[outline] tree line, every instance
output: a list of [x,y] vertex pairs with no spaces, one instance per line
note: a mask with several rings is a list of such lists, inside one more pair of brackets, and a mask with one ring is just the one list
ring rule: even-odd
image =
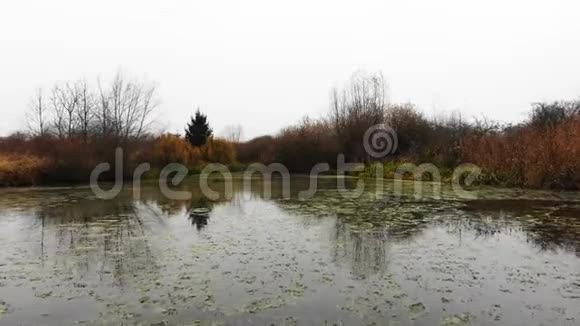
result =
[[30,104],[30,110],[27,116],[28,125],[31,133],[36,136],[54,136],[60,139],[78,137],[88,142],[89,138],[108,138],[123,141],[140,137],[147,132],[149,127],[152,122],[151,115],[158,105],[155,85],[150,83],[128,78],[119,72],[109,85],[103,85],[99,79],[96,87],[90,87],[85,78],[74,82],[56,83],[46,95],[42,89],[38,89]]
[[[467,120],[458,112],[428,118],[411,103],[390,103],[387,99],[385,78],[380,74],[356,73],[343,88],[331,90],[330,108],[327,114],[320,118],[305,117],[298,123],[283,129],[277,135],[259,137],[236,145],[238,159],[242,162],[282,163],[293,172],[308,172],[316,163],[326,163],[335,168],[337,155],[344,154],[347,161],[364,163],[368,165],[375,161],[386,163],[385,177],[392,176],[397,165],[403,163],[432,163],[439,167],[444,175],[449,175],[456,166],[463,163],[472,163],[482,167],[483,174],[478,182],[487,184],[536,188],[580,189],[580,100],[532,103],[528,120],[515,124],[497,122],[484,117]],[[363,136],[368,129],[377,124],[387,125],[395,130],[398,141],[397,151],[381,158],[371,157],[364,151]]]
[[[47,91],[38,89],[31,98],[27,115],[28,131],[16,133],[8,137],[0,138],[0,185],[12,185],[49,184],[88,181],[91,172],[97,164],[104,162],[115,164],[115,148],[122,147],[124,151],[123,166],[127,173],[143,162],[150,162],[154,168],[153,175],[167,163],[183,163],[197,171],[207,162],[236,163],[235,152],[232,142],[214,137],[206,116],[198,110],[187,125],[183,135],[155,133],[152,127],[155,122],[154,115],[159,103],[159,97],[154,84],[118,73],[110,82],[104,83],[99,80],[91,85],[84,78],[73,82],[57,83]],[[110,174],[104,174],[105,179],[113,179],[112,169]]]
[[[215,137],[207,116],[198,109],[186,124],[182,134],[156,134],[151,129],[159,99],[154,84],[129,78],[119,73],[108,85],[97,80],[96,87],[90,87],[85,80],[57,84],[47,92],[37,91],[31,101],[28,115],[29,132],[16,134],[0,140],[0,184],[9,185],[86,181],[91,170],[100,162],[114,162],[114,148],[121,145],[125,150],[125,168],[129,170],[141,162],[150,162],[157,170],[169,163],[182,163],[194,172],[200,171],[206,163],[217,162],[228,165],[234,170],[241,170],[245,164],[258,162],[266,164],[277,162],[284,164],[291,172],[308,172],[317,163],[327,163],[335,169],[338,155],[343,154],[348,162],[359,162],[369,166],[378,161],[386,164],[384,176],[391,177],[398,163],[433,163],[445,173],[462,163],[472,163],[481,167],[484,173],[479,181],[488,184],[541,188],[580,189],[580,101],[562,101],[532,104],[529,119],[517,124],[504,124],[485,118],[467,120],[458,112],[428,118],[411,103],[389,103],[386,81],[382,74],[358,72],[342,87],[331,90],[328,113],[320,118],[307,117],[273,135],[263,136],[241,142],[241,126],[229,126],[226,131],[226,139]],[[376,125],[388,125],[395,131],[398,143],[394,151],[383,157],[375,157],[366,152],[363,141],[366,131]],[[363,176],[372,169],[360,172]]]

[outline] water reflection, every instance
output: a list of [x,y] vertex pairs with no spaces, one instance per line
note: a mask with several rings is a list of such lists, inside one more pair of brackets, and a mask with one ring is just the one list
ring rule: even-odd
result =
[[342,223],[337,223],[335,230],[335,237],[336,245],[332,251],[333,260],[339,264],[346,264],[352,269],[352,273],[358,278],[366,278],[373,274],[387,269],[389,261],[390,241],[388,231],[381,229],[361,232],[357,230],[352,230],[348,224]]
[[191,221],[192,225],[196,227],[198,231],[203,229],[206,225],[207,226],[210,215],[210,210],[206,208],[194,208],[189,211],[189,214],[188,219]]
[[[102,314],[129,319],[159,316],[149,305],[154,303],[173,313],[161,317],[172,318],[174,310],[195,311],[194,318],[208,312],[225,320],[242,314],[281,309],[289,314],[301,314],[305,308],[298,304],[304,299],[329,315],[349,321],[348,310],[373,320],[384,320],[385,316],[373,309],[379,297],[368,299],[368,295],[393,295],[385,285],[423,297],[437,296],[432,306],[441,305],[441,293],[466,296],[475,301],[498,297],[496,279],[486,281],[482,271],[501,277],[503,293],[518,293],[520,284],[545,284],[540,293],[566,291],[566,297],[576,297],[574,282],[560,284],[552,280],[568,280],[578,262],[569,257],[580,257],[580,204],[571,201],[499,200],[460,201],[448,196],[441,200],[389,197],[388,192],[378,200],[372,191],[358,198],[337,193],[335,180],[324,179],[316,196],[308,201],[297,198],[298,192],[308,187],[308,179],[294,180],[291,200],[281,200],[281,184],[274,182],[273,200],[263,200],[262,185],[258,179],[250,190],[243,189],[242,183],[235,182],[233,198],[225,198],[223,181],[212,181],[212,188],[220,193],[220,201],[210,201],[193,185],[182,185],[193,193],[191,200],[179,201],[166,199],[153,184],[142,188],[142,199],[135,200],[128,188],[116,200],[98,201],[87,189],[5,193],[0,200],[0,243],[5,249],[0,254],[0,269],[10,286],[0,288],[0,295],[25,297],[20,286],[24,278],[34,289],[32,301],[49,296],[63,298],[87,297],[110,304]],[[397,292],[397,297],[379,298],[391,305],[405,295]],[[517,278],[522,269],[535,276],[523,281]],[[552,271],[542,265],[546,260],[557,265]],[[130,312],[112,309],[112,301]],[[481,287],[481,292],[464,292],[471,287]],[[498,248],[509,252],[511,256],[501,257]],[[265,313],[263,322],[271,321],[273,316]],[[26,319],[13,318],[16,323],[25,324]],[[534,300],[546,300],[538,295],[529,295]],[[433,307],[434,321],[441,319]],[[474,305],[474,314],[484,310]],[[569,260],[566,264],[559,262],[563,257]],[[409,312],[396,312],[401,317]],[[545,274],[548,279],[537,279]],[[349,322],[356,324],[357,317]]]
[[553,252],[563,250],[573,253],[580,258],[580,205],[576,202],[568,202],[545,200],[503,200],[499,201],[487,200],[485,201],[473,201],[466,204],[465,210],[473,215],[471,220],[475,222],[473,227],[479,230],[484,229],[491,233],[505,233],[517,231],[526,235],[527,241],[540,250]]
[[[553,201],[500,200],[472,201],[468,202],[417,200],[411,197],[396,200],[387,196],[377,201],[371,194],[358,198],[341,198],[333,188],[332,182],[326,182],[319,193],[310,201],[294,200],[277,202],[279,206],[290,214],[308,216],[329,216],[335,218],[335,225],[330,232],[335,243],[332,252],[333,260],[339,264],[349,263],[354,274],[364,278],[387,268],[389,247],[401,241],[411,241],[426,229],[436,225],[444,225],[460,240],[462,234],[472,232],[476,238],[486,239],[504,233],[520,232],[526,235],[528,241],[542,251],[567,250],[580,257],[580,221],[577,217],[580,210],[580,205]],[[121,285],[126,263],[129,270],[156,266],[148,236],[162,230],[167,220],[185,217],[194,228],[200,231],[209,225],[212,210],[216,203],[209,200],[199,191],[192,191],[193,195],[190,201],[176,201],[167,199],[154,187],[145,187],[141,201],[134,201],[129,190],[114,201],[105,201],[74,197],[56,204],[44,205],[35,210],[35,220],[31,228],[40,228],[39,255],[44,260],[51,256],[61,257],[60,262],[77,273],[105,275],[109,273]],[[257,181],[250,192],[243,192],[241,183],[235,183],[234,197],[227,201],[228,205],[240,208],[240,201],[262,197],[262,185]],[[224,193],[223,183],[215,182],[211,186],[220,193]],[[294,187],[294,195],[308,186],[305,182]],[[274,195],[281,196],[281,192],[273,191]],[[76,257],[74,261],[62,257]]]
[[72,277],[81,281],[110,283],[121,287],[131,281],[133,270],[142,270],[151,273],[155,273],[157,264],[153,249],[147,236],[152,224],[158,223],[147,215],[136,214],[135,206],[130,203],[105,201],[81,200],[54,206],[46,206],[35,212],[36,219],[30,229],[30,237],[34,237],[36,228],[40,229],[40,238],[38,242],[39,254],[44,265],[53,267],[58,273],[58,277]]

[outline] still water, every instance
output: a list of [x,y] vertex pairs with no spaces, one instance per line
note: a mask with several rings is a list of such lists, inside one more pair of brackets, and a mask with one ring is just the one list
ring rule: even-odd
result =
[[[337,191],[335,178],[320,178],[317,195],[305,201],[295,195],[308,187],[308,178],[292,178],[292,199],[280,199],[281,181],[272,182],[273,198],[265,199],[261,191],[263,183],[256,179],[251,189],[244,189],[240,180],[234,182],[234,195],[211,202],[200,193],[195,177],[182,186],[194,194],[190,201],[167,200],[154,183],[143,185],[140,200],[135,200],[129,186],[114,200],[97,200],[89,188],[9,189],[0,191],[0,325],[415,325],[580,325],[580,194],[481,188],[476,200],[460,199],[444,186],[442,200],[429,196],[429,184],[421,199],[411,195],[412,186],[400,199],[392,195],[393,184],[385,180],[383,195],[377,196],[371,184],[361,196]],[[223,190],[223,181],[212,180],[212,189]]]

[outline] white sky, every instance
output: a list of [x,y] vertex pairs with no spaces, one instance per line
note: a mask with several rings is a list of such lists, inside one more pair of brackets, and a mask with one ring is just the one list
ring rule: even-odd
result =
[[467,117],[485,115],[493,119],[515,121],[525,118],[531,102],[542,100],[573,99],[580,97],[580,1],[500,0],[477,1],[461,0],[412,0],[380,1],[296,0],[283,2],[271,0],[219,1],[144,1],[17,0],[0,3],[0,136],[25,127],[24,117],[29,98],[37,87],[50,87],[55,81],[74,80],[81,77],[110,79],[118,69],[157,82],[160,92],[159,127],[171,132],[180,131],[188,118],[200,105],[218,134],[227,125],[241,123],[246,138],[277,131],[305,115],[320,116],[328,110],[329,90],[344,83],[355,70],[382,71],[389,83],[392,101],[413,101],[426,113],[459,110]]

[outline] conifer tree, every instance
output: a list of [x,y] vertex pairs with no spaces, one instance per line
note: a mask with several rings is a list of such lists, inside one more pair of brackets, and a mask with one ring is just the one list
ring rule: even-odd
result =
[[204,145],[209,137],[212,135],[213,130],[211,129],[207,120],[207,116],[201,113],[199,109],[195,112],[195,117],[191,117],[191,122],[187,126],[185,130],[185,137],[188,142],[194,147],[199,147]]

